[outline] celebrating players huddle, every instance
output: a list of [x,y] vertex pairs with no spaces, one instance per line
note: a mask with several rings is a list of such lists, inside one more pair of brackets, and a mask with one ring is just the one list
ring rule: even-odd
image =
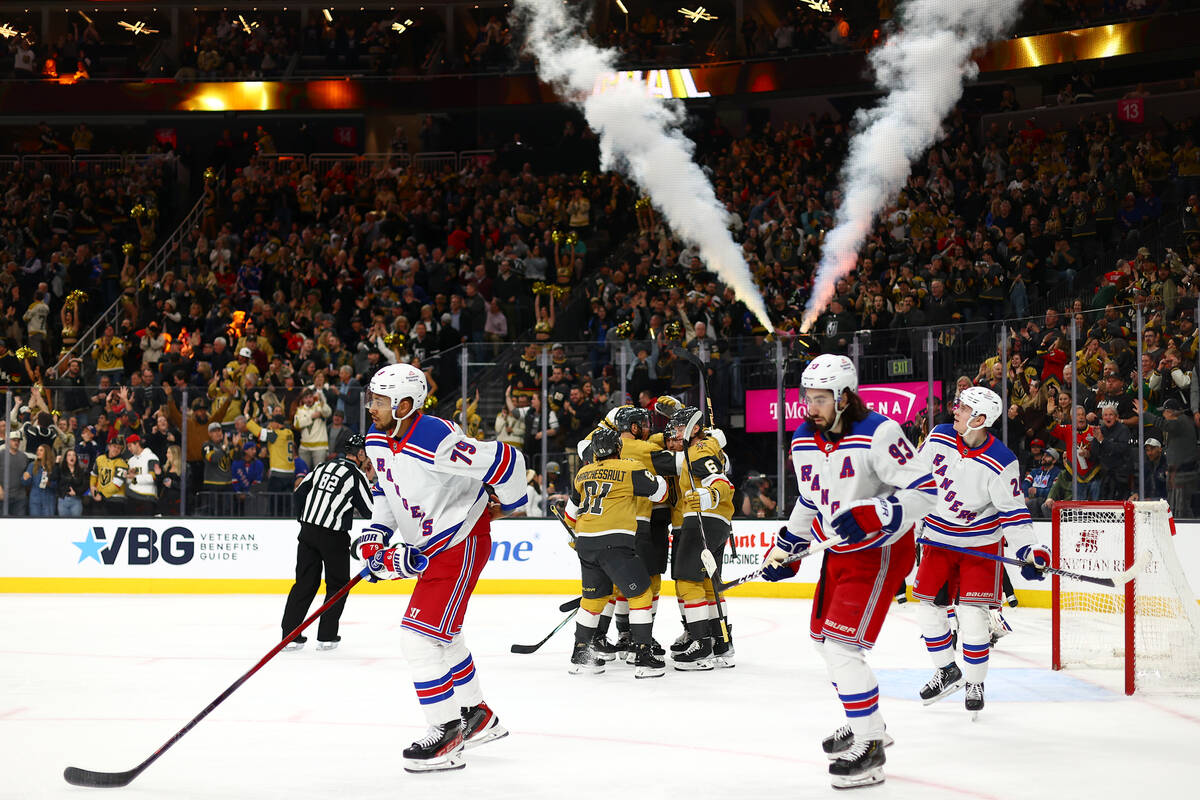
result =
[[[923,545],[913,594],[922,601],[917,617],[936,673],[918,694],[928,705],[966,685],[966,708],[975,715],[984,707],[984,681],[993,633],[988,622],[1002,601],[1003,572],[997,560],[1006,542],[1016,546],[1026,579],[1041,579],[1051,554],[1036,542],[1021,495],[1015,456],[987,431],[1002,411],[997,395],[978,386],[964,391],[955,406],[953,425],[937,425],[919,449],[912,445],[896,422],[868,409],[857,393],[857,374],[849,358],[821,354],[808,365],[801,378],[809,414],[796,431],[790,448],[800,491],[795,507],[765,558],[762,577],[773,581],[793,577],[808,551],[825,553],[810,618],[810,633],[845,712],[846,722],[822,742],[834,788],[854,788],[883,782],[884,748],[893,742],[880,712],[878,683],[865,658]],[[701,425],[701,411],[661,396],[654,409],[669,419],[661,433],[652,433],[650,411],[634,406],[617,407],[580,446],[581,461],[564,514],[580,562],[582,591],[569,672],[600,675],[617,658],[628,662],[639,679],[658,678],[666,673],[666,652],[652,637],[660,587],[669,562],[685,633],[671,646],[671,664],[681,672],[733,667],[734,648],[719,590],[721,554],[730,537],[733,493],[723,432]],[[405,770],[420,772],[462,768],[464,749],[508,734],[484,700],[461,629],[466,607],[490,550],[489,521],[525,502],[523,455],[509,445],[468,438],[456,424],[420,413],[428,389],[420,370],[401,363],[383,368],[371,381],[368,409],[374,424],[365,441],[378,479],[372,518],[351,547],[376,579],[418,579],[401,628],[418,698],[430,725],[428,733],[404,751]],[[964,665],[957,666],[949,617],[956,606]],[[615,621],[619,640],[610,643],[607,628]]]
[[[721,448],[725,438],[718,428],[700,428],[701,412],[670,397],[660,397],[655,407],[672,415],[663,432],[651,435],[649,411],[632,405],[616,408],[579,446],[584,465],[576,475],[565,514],[576,535],[576,549],[582,568],[582,602],[570,672],[600,674],[608,661],[630,654],[637,678],[661,677],[665,671],[664,650],[653,640],[652,631],[661,581],[670,553],[671,567],[685,632],[672,647],[674,668],[685,672],[733,667],[733,646],[713,581],[718,579],[720,558],[731,531],[733,485],[726,476],[728,462]],[[611,616],[616,616],[619,638],[615,646],[606,639]],[[674,530],[673,548],[668,546],[668,527]],[[621,619],[627,603],[628,621]]]

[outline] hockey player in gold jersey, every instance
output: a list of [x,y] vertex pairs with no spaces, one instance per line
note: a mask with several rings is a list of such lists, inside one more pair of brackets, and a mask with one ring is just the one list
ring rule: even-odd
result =
[[666,666],[652,651],[652,592],[650,575],[635,550],[639,498],[662,500],[667,494],[667,482],[653,474],[637,461],[621,457],[622,439],[615,431],[606,428],[595,432],[591,440],[591,463],[581,468],[576,476],[565,514],[576,535],[576,552],[580,560],[582,584],[581,617],[576,624],[576,642],[572,657],[571,673],[601,673],[604,665],[592,644],[599,618],[616,586],[629,601],[632,649],[635,654],[635,678],[660,677]]
[[719,566],[731,529],[734,488],[726,475],[725,458],[717,439],[693,424],[699,415],[698,409],[688,407],[675,412],[664,436],[668,449],[674,452],[688,452],[685,461],[691,468],[681,470],[676,487],[672,518],[675,536],[672,557],[672,574],[683,609],[687,639],[672,648],[675,669],[683,671],[704,670],[733,666],[733,643],[721,636],[718,603],[712,580],[719,580],[719,575],[708,575],[701,561],[702,552],[709,548]]

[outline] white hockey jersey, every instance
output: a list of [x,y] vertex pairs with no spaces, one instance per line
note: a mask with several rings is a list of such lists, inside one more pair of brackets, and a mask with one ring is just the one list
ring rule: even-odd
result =
[[[458,425],[430,415],[418,414],[401,440],[371,428],[366,437],[366,453],[372,462],[377,476],[371,520],[364,528],[398,536],[430,557],[465,540],[482,515],[489,500],[485,484],[492,487],[504,511],[515,511],[527,502],[524,455],[509,444],[476,440],[465,435]],[[392,545],[399,544],[393,535]]]
[[877,497],[894,496],[904,510],[897,532],[880,534],[858,543],[834,546],[833,552],[847,552],[888,546],[906,536],[914,525],[930,511],[936,499],[936,487],[928,470],[918,463],[916,450],[907,439],[898,423],[876,412],[870,412],[864,419],[854,424],[844,437],[835,442],[828,441],[807,419],[796,429],[791,445],[791,455],[799,486],[799,496],[787,524],[788,531],[801,537],[822,541],[834,534],[830,522],[836,513],[852,501]]
[[990,434],[982,445],[975,449],[969,448],[949,423],[935,427],[922,446],[919,455],[923,467],[931,473],[938,487],[938,499],[935,509],[926,517],[923,535],[931,540],[966,547],[975,547],[992,544],[1005,537],[1011,549],[1035,542],[1031,517],[1024,502],[1017,458],[1003,443]]

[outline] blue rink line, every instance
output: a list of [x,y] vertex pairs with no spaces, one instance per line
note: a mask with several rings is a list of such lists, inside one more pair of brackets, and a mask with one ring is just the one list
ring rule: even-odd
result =
[[[1123,698],[1121,694],[1079,679],[1067,673],[1035,668],[993,668],[989,669],[986,679],[987,702],[1070,702],[1113,701]],[[890,699],[919,700],[918,693],[934,672],[931,665],[929,669],[875,669],[882,695]]]

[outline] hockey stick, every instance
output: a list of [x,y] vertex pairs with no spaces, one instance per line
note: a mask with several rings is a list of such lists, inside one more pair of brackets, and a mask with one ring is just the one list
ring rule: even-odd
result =
[[[1144,570],[1152,557],[1152,553],[1147,550],[1138,554],[1132,566],[1123,571],[1106,576],[1083,574],[1059,568],[1049,567],[1040,568],[1042,572],[1058,575],[1080,581],[1113,588],[1123,586],[1133,579]],[[993,554],[919,538],[918,543],[942,549],[1021,567],[1029,566],[1029,563],[1018,559]]]
[[576,606],[549,634],[536,644],[530,645],[513,644],[510,648],[511,652],[517,654],[530,654],[535,652],[539,649],[560,630],[570,622],[578,612],[578,600],[575,600]]
[[[711,581],[716,605],[722,643],[729,643],[728,623],[722,606],[717,565],[708,541],[703,522],[703,516],[699,510],[694,512],[703,546],[700,556],[701,562]],[[692,465],[688,449],[688,442],[699,424],[699,411],[687,423],[681,433],[683,441],[683,450],[688,477],[693,489],[697,488],[692,469]]]
[[370,576],[369,568],[365,567],[361,571],[276,645],[253,667],[239,678],[149,757],[133,769],[122,772],[99,772],[68,766],[63,773],[66,782],[77,786],[107,788],[122,787],[129,784],[276,655],[322,614],[339,601],[364,578]]
[[[570,546],[574,549],[577,541],[577,537],[566,521],[562,510],[557,506],[551,505],[551,512],[561,523],[569,536],[571,540]],[[560,605],[559,610],[565,613],[579,608],[582,597],[577,597]]]
[[[844,542],[841,538],[831,538],[811,546],[802,553],[784,560],[780,565],[790,565],[810,556],[822,552]],[[720,582],[719,591],[724,592],[730,589],[761,578],[766,566],[765,565],[745,575],[727,582]]]
[[[708,390],[707,381],[707,368],[697,355],[679,346],[671,348],[676,356],[686,361],[695,367],[705,400],[707,416],[707,428],[715,428],[715,418],[712,404],[711,395]],[[731,536],[729,540],[732,556],[737,557],[736,536]]]

